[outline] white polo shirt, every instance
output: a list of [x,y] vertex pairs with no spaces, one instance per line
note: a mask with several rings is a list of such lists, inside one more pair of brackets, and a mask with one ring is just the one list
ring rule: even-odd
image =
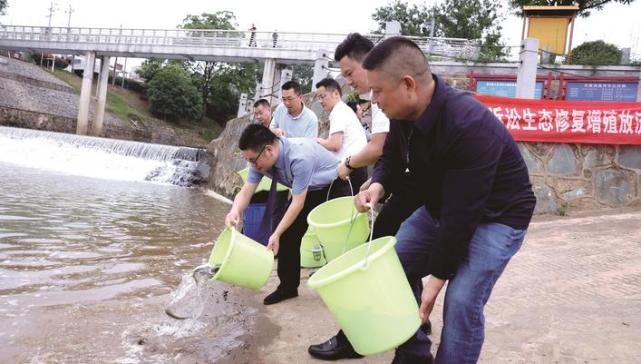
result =
[[[372,118],[371,125],[372,123],[371,130],[371,134],[382,133],[389,133],[390,122],[386,115],[380,109],[375,103],[371,103]],[[369,100],[371,100],[372,91],[370,91]]]
[[334,107],[330,113],[329,117],[330,123],[329,135],[339,132],[343,132],[343,142],[341,147],[335,154],[342,162],[346,157],[359,152],[367,145],[367,140],[365,132],[356,115],[350,107],[342,101],[339,101]]

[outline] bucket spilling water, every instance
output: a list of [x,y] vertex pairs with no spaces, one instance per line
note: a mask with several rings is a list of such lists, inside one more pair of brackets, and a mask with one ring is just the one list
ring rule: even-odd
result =
[[323,203],[314,208],[309,214],[307,218],[309,226],[313,227],[315,233],[322,245],[325,257],[328,262],[338,257],[345,252],[365,242],[369,233],[369,227],[367,214],[358,212],[354,205],[352,196],[347,196],[333,199]]
[[213,267],[220,267],[210,279],[219,280],[231,284],[242,287],[254,289],[259,289],[265,285],[270,276],[273,269],[274,257],[273,253],[263,245],[247,237],[234,229],[226,228],[219,236],[215,243],[210,256],[208,264]]
[[409,339],[416,331],[421,323],[418,311],[418,306],[394,248],[396,241],[394,237],[389,236],[380,238],[354,248],[320,268],[308,281],[308,286],[317,291],[357,352],[362,355],[370,355],[384,352],[396,347]]
[[213,248],[207,264],[197,267],[190,273],[184,275],[178,288],[173,293],[170,301],[164,312],[176,319],[198,318],[203,311],[204,305],[201,295],[202,287],[208,280],[216,280],[242,287],[258,289],[265,285],[271,274],[274,261],[273,253],[263,245],[245,236],[234,229],[226,228],[218,237]]

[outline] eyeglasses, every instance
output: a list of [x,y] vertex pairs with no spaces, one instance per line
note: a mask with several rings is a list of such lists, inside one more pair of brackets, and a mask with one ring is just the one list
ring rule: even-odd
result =
[[256,157],[252,159],[253,158],[248,158],[247,160],[250,164],[255,165],[257,164],[258,158],[259,160],[261,156],[265,149],[267,145],[264,145],[259,153]]

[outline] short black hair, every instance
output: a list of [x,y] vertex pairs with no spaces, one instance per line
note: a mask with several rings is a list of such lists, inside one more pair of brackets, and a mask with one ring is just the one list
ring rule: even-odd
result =
[[243,151],[250,149],[256,151],[258,151],[267,145],[272,144],[278,137],[268,128],[262,125],[257,123],[247,125],[243,131],[240,137],[238,144],[239,149]]
[[317,89],[321,87],[323,87],[328,90],[336,90],[342,97],[342,91],[340,86],[338,82],[335,80],[331,78],[324,78],[315,85]]
[[266,99],[262,98],[258,100],[254,103],[254,108],[256,108],[261,105],[267,108],[269,108],[271,107],[270,103]]
[[388,58],[396,53],[399,49],[406,48],[414,48],[422,53],[422,51],[416,43],[407,38],[400,36],[394,36],[386,39],[376,45],[366,56],[362,63],[363,68],[369,71],[376,69],[382,65]]
[[296,94],[297,95],[301,95],[301,87],[299,83],[295,81],[291,80],[284,83],[281,88],[283,90],[288,90],[293,89]]
[[361,63],[369,51],[374,47],[374,43],[372,41],[358,33],[350,33],[337,47],[335,51],[334,58],[335,61],[339,61],[346,56]]

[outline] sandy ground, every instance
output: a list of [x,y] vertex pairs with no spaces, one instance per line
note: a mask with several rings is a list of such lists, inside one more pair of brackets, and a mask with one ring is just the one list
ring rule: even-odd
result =
[[[638,363],[641,357],[641,210],[623,210],[586,213],[570,217],[539,217],[532,223],[522,249],[512,261],[497,284],[486,308],[486,339],[480,363]],[[309,270],[303,270],[300,297],[270,306],[261,306],[262,298],[274,289],[278,278],[273,276],[267,286],[257,293],[247,292],[249,303],[258,310],[255,325],[246,342],[231,352],[221,363],[319,363],[307,354],[308,345],[321,342],[336,333],[337,325],[317,294],[306,286]],[[431,338],[438,345],[441,326],[442,296],[432,315],[434,331]],[[356,363],[388,363],[392,361],[393,351],[361,359],[341,361]]]

